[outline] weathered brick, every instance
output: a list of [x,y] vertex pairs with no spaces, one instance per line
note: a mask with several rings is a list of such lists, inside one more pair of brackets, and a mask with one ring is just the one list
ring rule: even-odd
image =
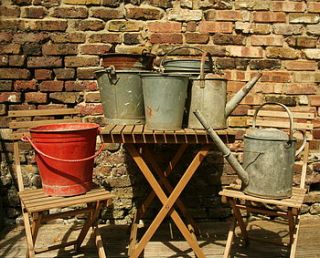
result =
[[32,2],[32,0],[13,0],[12,2],[13,4],[22,6],[26,5],[30,5]]
[[62,81],[44,81],[40,83],[39,87],[40,91],[47,92],[51,92],[62,91],[64,86],[64,82]]
[[88,104],[84,104],[80,103],[82,104],[77,105],[77,107],[79,110],[81,115],[102,115],[103,113],[103,108],[102,104],[98,103],[100,104],[92,103]]
[[317,63],[314,61],[296,60],[298,61],[287,61],[283,62],[284,66],[287,70],[300,71],[313,71],[317,69]]
[[99,5],[101,4],[101,0],[63,0],[64,5],[65,4],[78,5]]
[[21,21],[19,20],[11,20],[13,19],[7,20],[2,20],[1,18],[0,23],[0,30],[5,31],[9,31],[14,32],[18,31],[18,30],[20,26]]
[[[148,1],[150,5],[163,8],[165,9],[173,7],[172,6],[172,1],[162,0],[150,0]],[[112,2],[112,0],[105,0],[103,1],[108,1]]]
[[299,58],[300,54],[301,53],[297,50],[291,48],[279,47],[267,47],[266,51],[266,55],[268,58],[272,58],[289,59],[295,59]]
[[86,35],[83,33],[53,33],[49,35],[51,39],[54,43],[84,43],[86,39]]
[[19,67],[24,66],[26,58],[24,55],[10,55],[9,58],[9,66],[14,67]]
[[286,21],[286,14],[283,12],[256,12],[254,13],[253,14],[253,20],[254,22],[269,23],[285,23]]
[[78,50],[78,45],[76,44],[47,44],[42,46],[42,53],[45,55],[73,55],[77,54]]
[[50,8],[55,6],[59,6],[61,4],[61,0],[33,0],[33,5],[39,5],[43,6],[47,8]]
[[10,6],[0,6],[0,16],[3,17],[9,18],[10,16],[10,18],[15,17],[19,17],[20,15],[20,9],[18,7]]
[[65,83],[65,87],[66,91],[82,91],[84,90],[95,91],[98,89],[96,81],[83,81],[77,80],[79,81],[66,81]]
[[162,14],[161,9],[154,8],[152,7],[148,8],[140,7],[127,7],[126,10],[126,18],[133,19],[152,20],[159,20],[162,18]]
[[22,9],[21,17],[26,18],[28,18],[41,19],[45,17],[47,13],[47,10],[43,7],[26,7]]
[[268,102],[277,102],[283,104],[287,106],[296,106],[297,102],[297,99],[295,97],[287,96],[265,96],[265,101]]
[[87,8],[83,7],[58,7],[56,8],[55,8],[52,15],[53,17],[62,18],[67,18],[71,19],[76,18],[87,18],[88,16],[88,12]]
[[320,26],[318,25],[307,25],[307,32],[310,34],[319,36],[320,34]]
[[0,80],[0,91],[11,91],[12,89],[12,81],[10,80]]
[[256,46],[282,46],[284,42],[283,37],[281,36],[276,35],[268,36],[260,36],[252,35],[250,39],[251,39],[251,45]]
[[35,69],[34,75],[35,73],[35,78],[38,80],[48,80],[52,79],[52,70],[44,69]]
[[263,49],[259,47],[251,47],[233,46],[229,46],[226,48],[229,53],[230,56],[235,57],[245,57],[258,58],[262,58],[263,56]]
[[304,84],[298,83],[290,83],[292,84],[288,84],[285,91],[286,94],[295,95],[304,95],[308,94],[308,95],[312,94],[316,94],[317,92],[317,88],[316,84],[308,83],[302,83]]
[[[75,77],[75,69],[71,68],[57,68],[53,70],[55,74],[56,78],[56,79],[60,80],[61,79],[74,79]],[[67,82],[65,84],[65,88],[67,88],[66,84]]]
[[87,94],[86,92],[85,99],[86,103],[97,103],[101,102],[100,93],[98,92],[88,92]]
[[261,70],[266,69],[270,70],[279,69],[281,67],[281,63],[280,60],[276,59],[263,59],[261,60],[251,60],[250,63],[250,69],[257,70]]
[[306,8],[306,6],[304,2],[292,2],[276,1],[272,1],[270,4],[270,9],[271,11],[293,12],[304,12]]
[[310,105],[313,106],[320,106],[320,96],[309,96]]
[[30,71],[26,69],[10,68],[0,68],[0,79],[29,79],[31,74],[30,75]]
[[150,36],[150,43],[155,44],[167,43],[174,44],[181,44],[183,43],[183,39],[182,34],[174,33],[152,33]]
[[197,28],[197,23],[193,21],[189,22],[187,22],[186,29],[187,32],[196,32]]
[[244,36],[239,34],[237,35],[227,35],[218,33],[213,36],[213,41],[215,44],[222,45],[244,45],[245,43],[245,38]]
[[148,29],[150,32],[165,33],[177,33],[181,32],[182,28],[182,24],[179,22],[165,22],[158,21],[154,22],[148,22],[147,25]]
[[13,43],[11,44],[0,44],[0,53],[3,54],[19,54],[20,52],[21,46],[19,44],[15,44]]
[[79,67],[94,66],[98,66],[100,61],[98,57],[88,56],[89,57],[83,56],[72,57],[67,56],[66,58],[65,56],[65,66],[68,67]]
[[109,8],[92,8],[90,17],[91,16],[95,18],[98,18],[103,20],[106,21],[114,19],[120,19],[124,17],[124,15],[123,11],[119,9]]
[[50,99],[54,101],[69,104],[73,104],[78,102],[81,101],[81,96],[79,93],[69,92],[54,92],[49,94],[49,99]]
[[91,19],[93,20],[82,20],[76,23],[76,26],[75,26],[77,30],[86,31],[96,31],[103,30],[105,26],[105,23],[103,21],[99,20],[95,20]]
[[305,49],[301,51],[305,54],[305,56],[308,58],[306,59],[311,59],[320,60],[320,49]]
[[260,82],[272,82],[281,83],[290,82],[290,73],[285,71],[269,71],[271,72],[265,71],[260,79]]
[[293,13],[289,14],[289,23],[296,23],[311,24],[315,24],[319,22],[320,18],[318,14],[304,13],[303,14],[297,13]]
[[28,57],[27,62],[27,66],[30,67],[34,68],[49,67],[61,67],[62,65],[62,58],[58,57]]
[[0,32],[0,42],[3,43],[11,43],[11,40],[12,42],[13,37],[12,33],[8,32]]
[[233,24],[230,22],[223,22],[205,21],[201,21],[199,25],[199,31],[202,33],[232,33],[233,29]]
[[25,94],[25,100],[28,104],[29,103],[43,104],[47,103],[48,100],[47,93],[37,92],[28,92],[26,93]]
[[207,52],[211,54],[213,56],[225,57],[227,53],[226,47],[222,46],[224,47],[216,46],[205,45],[201,46],[201,48],[202,50]]
[[273,26],[275,35],[276,34],[283,35],[297,35],[302,34],[303,30],[303,26],[301,25],[296,25],[278,24],[274,24]]
[[297,72],[293,73],[293,81],[299,83],[311,83],[320,82],[320,72],[316,72],[312,71],[313,72]]
[[82,80],[83,79],[94,79],[96,78],[95,73],[95,71],[99,70],[99,68],[77,68],[77,78]]
[[28,80],[30,81],[22,80],[18,80],[14,82],[14,90],[17,91],[35,90],[37,89],[36,81],[34,80]]
[[307,1],[307,8],[308,12],[313,13],[320,13],[320,3],[315,1]]
[[17,103],[21,102],[21,93],[13,92],[0,92],[0,103],[7,103],[5,102],[13,103]]
[[215,20],[218,21],[249,21],[250,17],[250,13],[246,11],[242,11],[226,10],[220,10],[216,12],[215,16]]
[[208,43],[209,39],[209,34],[205,33],[186,33],[184,34],[186,43],[193,44],[203,44]]
[[49,40],[49,34],[48,34],[45,32],[35,32],[31,33],[19,32],[20,33],[15,33],[13,36],[13,40],[11,40],[15,43],[24,43],[29,42],[38,43],[42,43],[48,40]]
[[87,44],[85,45],[81,45],[79,51],[80,49],[79,53],[85,55],[99,55],[108,53],[112,47],[112,45],[110,44]]
[[123,40],[124,44],[131,45],[139,44],[140,42],[141,34],[139,33],[124,33],[123,36]]
[[19,25],[19,27],[21,30],[25,30],[27,31],[31,30],[40,31],[64,31],[67,29],[68,23],[66,20],[22,20]]
[[0,55],[0,66],[7,66],[9,62],[9,59],[8,55]]
[[314,37],[304,37],[300,36],[302,37],[288,37],[286,40],[289,46],[293,47],[306,48],[312,48],[316,47],[317,41],[318,40]]
[[236,0],[235,3],[235,9],[239,9],[254,10],[269,10],[269,5],[270,5],[268,1],[264,1],[246,0]]
[[22,46],[23,50],[23,54],[27,56],[38,56],[42,54],[42,52],[41,45],[37,43],[27,43]]
[[115,33],[102,33],[100,34],[93,34],[89,36],[88,41],[90,43],[122,43],[121,34]]
[[140,21],[118,21],[114,20],[116,21],[112,21],[108,22],[107,27],[108,30],[110,31],[123,32],[138,31],[142,30],[145,25],[145,23]]
[[199,21],[201,20],[203,15],[201,10],[196,10],[182,9],[178,9],[172,8],[174,9],[169,10],[168,14],[168,18],[169,20],[178,21]]

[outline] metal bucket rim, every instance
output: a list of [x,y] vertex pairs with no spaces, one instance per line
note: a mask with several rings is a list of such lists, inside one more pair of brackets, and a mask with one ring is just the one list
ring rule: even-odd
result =
[[139,75],[142,77],[173,77],[188,78],[190,77],[190,75],[184,74],[177,74],[161,73],[148,73],[150,74],[146,73],[143,73]]
[[[78,122],[80,123],[69,123],[51,124],[43,125],[30,128],[30,132],[33,133],[60,133],[69,132],[84,131],[93,129],[97,129],[101,126],[99,124],[93,123],[84,123]],[[77,128],[71,128],[71,126],[80,126]],[[55,129],[50,129],[50,127],[59,127]],[[70,128],[63,128],[65,129],[62,128],[67,126],[70,126]]]
[[296,142],[298,140],[294,137],[291,139],[290,140],[288,136],[288,139],[280,139],[272,138],[262,137],[258,137],[252,136],[245,134],[244,137],[246,138],[258,140],[273,141],[288,142],[288,141],[292,142]]
[[[154,73],[154,71],[150,70],[152,71],[144,70],[131,70],[127,69],[129,70],[113,70],[117,73]],[[109,70],[108,72],[107,68],[99,70],[98,70],[93,73],[109,73]]]

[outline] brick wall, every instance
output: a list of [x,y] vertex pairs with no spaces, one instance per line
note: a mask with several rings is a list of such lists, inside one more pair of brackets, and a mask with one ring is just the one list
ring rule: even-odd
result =
[[[99,93],[93,72],[100,67],[101,56],[106,53],[140,53],[146,49],[158,56],[157,61],[167,52],[177,46],[185,45],[198,47],[212,54],[219,69],[223,70],[228,80],[228,92],[230,97],[258,71],[263,71],[263,76],[251,92],[234,112],[229,122],[229,126],[239,129],[239,136],[243,134],[246,124],[245,114],[247,110],[265,101],[278,101],[299,110],[314,112],[317,116],[314,122],[315,126],[319,127],[320,40],[320,1],[302,1],[186,0],[176,1],[148,0],[144,1],[136,0],[2,0],[0,10],[0,128],[6,128],[8,121],[7,114],[8,110],[36,108],[41,109],[56,107],[75,107],[79,109],[85,120],[103,124],[103,110],[100,102]],[[121,146],[111,144],[104,154],[103,162],[98,162],[95,171],[95,181],[118,193],[119,198],[112,213],[103,214],[105,219],[115,218],[119,223],[126,223],[130,220],[135,200],[141,197],[146,187],[144,180],[137,175],[135,166],[129,165]],[[219,206],[218,197],[214,195],[222,183],[228,183],[235,176],[226,164],[222,178],[222,161],[216,163],[216,151],[212,153],[193,182],[197,186],[209,189],[202,201],[196,201],[192,207],[201,218],[223,215],[229,212]],[[1,179],[8,216],[12,218],[18,215],[18,202],[9,168],[6,164],[2,145]],[[319,212],[320,195],[319,190],[319,166],[316,162],[313,170],[309,169],[308,182],[314,191],[309,195],[306,210],[315,213]],[[316,159],[320,144],[316,139],[312,144],[313,154]],[[180,55],[197,55],[194,50],[183,50]],[[241,151],[241,141],[234,145],[233,151]],[[197,192],[190,186],[189,193]],[[6,143],[7,147],[10,151],[10,144]],[[315,136],[320,136],[317,130]]]

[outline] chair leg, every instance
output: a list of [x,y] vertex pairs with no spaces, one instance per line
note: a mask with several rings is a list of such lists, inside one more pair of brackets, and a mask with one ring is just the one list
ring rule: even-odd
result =
[[230,253],[233,241],[235,228],[236,224],[236,221],[234,217],[233,216],[231,223],[231,224],[229,228],[228,235],[226,243],[226,246],[223,254],[223,258],[229,258]]
[[230,204],[232,208],[233,212],[233,214],[240,228],[242,237],[245,245],[246,247],[249,243],[249,241],[248,234],[246,229],[246,225],[243,220],[240,210],[237,206],[236,200],[234,198],[230,198],[229,201]]
[[93,231],[94,229],[95,240],[96,248],[97,246],[98,256],[100,258],[107,258],[103,244],[103,243],[100,231],[98,227],[98,225],[96,225],[95,227],[94,225]]
[[299,231],[300,229],[300,222],[301,216],[299,216],[301,215],[297,216],[295,225],[295,229],[294,229],[295,231],[293,235],[293,242],[291,243],[290,258],[294,258],[295,257],[297,244]]
[[26,235],[27,245],[27,250],[26,257],[29,258],[35,258],[34,242],[31,230],[31,225],[29,219],[29,214],[24,209],[22,210],[24,223]]

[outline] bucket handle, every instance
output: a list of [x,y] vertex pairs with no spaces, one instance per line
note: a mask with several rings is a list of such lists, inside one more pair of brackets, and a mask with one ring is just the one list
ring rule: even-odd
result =
[[93,155],[92,156],[80,159],[69,160],[63,159],[58,158],[50,156],[51,155],[46,154],[40,150],[38,148],[32,141],[30,137],[26,136],[22,137],[21,140],[25,142],[29,142],[31,145],[35,150],[37,152],[43,156],[50,159],[57,161],[66,162],[78,162],[87,161],[93,159],[100,154],[105,146],[105,144],[102,144],[98,151]]
[[[166,60],[167,56],[177,50],[182,49],[194,49],[199,51],[204,54],[205,52],[205,51],[201,49],[196,47],[186,46],[179,46],[181,47],[177,47],[167,52],[161,60],[160,65],[160,70],[162,71],[164,70],[163,66],[163,62]],[[210,66],[210,72],[213,72],[213,64],[212,59],[210,54],[211,61],[209,58]]]
[[211,73],[212,71],[213,64],[215,68],[215,66],[214,62],[210,53],[208,52],[203,52],[202,57],[201,55],[200,72],[200,86],[201,88],[205,88],[205,78],[204,67],[206,55],[207,57],[208,55],[209,65],[211,69]]
[[288,115],[290,124],[289,133],[289,140],[292,141],[293,139],[293,117],[291,112],[284,104],[276,102],[268,102],[264,103],[257,108],[254,114],[253,119],[252,128],[255,128],[256,126],[256,119],[257,115],[261,108],[267,105],[277,105],[282,107],[283,108],[284,108]]
[[110,82],[112,85],[116,85],[120,78],[118,77],[117,76],[116,70],[114,65],[110,65],[109,67],[104,70],[107,72],[108,78]]

